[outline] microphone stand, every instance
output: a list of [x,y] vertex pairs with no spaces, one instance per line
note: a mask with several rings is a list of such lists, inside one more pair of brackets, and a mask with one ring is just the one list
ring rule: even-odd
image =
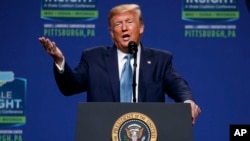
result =
[[133,82],[132,86],[133,90],[133,103],[136,103],[136,84],[137,86],[136,81],[136,75],[137,61],[137,52],[136,50],[134,54],[133,52],[134,61],[134,65],[133,63],[134,68],[133,73],[134,74],[133,77]]
[[136,103],[136,85],[137,87],[136,80],[136,76],[137,60],[137,53],[138,49],[137,47],[137,43],[133,41],[130,41],[128,44],[129,53],[133,55],[134,61],[133,68],[134,66],[133,79],[132,87],[133,89],[133,103]]

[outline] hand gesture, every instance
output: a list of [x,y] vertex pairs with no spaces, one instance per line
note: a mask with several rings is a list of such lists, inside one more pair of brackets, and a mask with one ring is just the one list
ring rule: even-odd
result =
[[61,66],[62,63],[64,58],[62,53],[60,49],[57,47],[55,42],[51,41],[50,40],[50,39],[44,37],[40,37],[39,40],[42,45],[47,53],[54,59],[54,62],[60,66]]

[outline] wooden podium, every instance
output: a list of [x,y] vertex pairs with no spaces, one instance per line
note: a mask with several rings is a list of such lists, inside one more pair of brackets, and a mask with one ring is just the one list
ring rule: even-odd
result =
[[190,104],[178,103],[98,103],[94,102],[92,103],[79,103],[78,108],[77,118],[76,125],[76,132],[75,141],[132,141],[132,138],[137,141],[193,141],[193,130],[191,116],[191,111]]

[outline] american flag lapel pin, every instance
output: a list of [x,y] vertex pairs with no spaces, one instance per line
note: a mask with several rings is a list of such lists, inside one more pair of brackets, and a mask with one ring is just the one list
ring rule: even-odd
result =
[[151,60],[150,62],[148,59],[147,64],[151,64]]

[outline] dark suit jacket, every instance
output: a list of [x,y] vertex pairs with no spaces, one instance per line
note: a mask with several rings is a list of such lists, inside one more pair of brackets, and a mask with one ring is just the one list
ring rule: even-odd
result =
[[[91,48],[83,52],[81,58],[79,65],[72,71],[67,63],[65,63],[65,69],[63,73],[59,73],[58,69],[54,65],[54,72],[56,81],[61,92],[65,95],[71,95],[87,91],[87,102],[120,102],[119,86],[120,88],[119,80],[118,63],[117,54],[117,50],[115,46],[112,47],[103,47]],[[177,102],[182,102],[189,99],[193,100],[191,92],[189,87],[185,80],[181,78],[181,77],[172,66],[172,56],[170,52],[155,49],[145,48],[141,47],[141,54],[139,70],[138,99],[139,102],[165,102],[165,94],[172,98]]]

